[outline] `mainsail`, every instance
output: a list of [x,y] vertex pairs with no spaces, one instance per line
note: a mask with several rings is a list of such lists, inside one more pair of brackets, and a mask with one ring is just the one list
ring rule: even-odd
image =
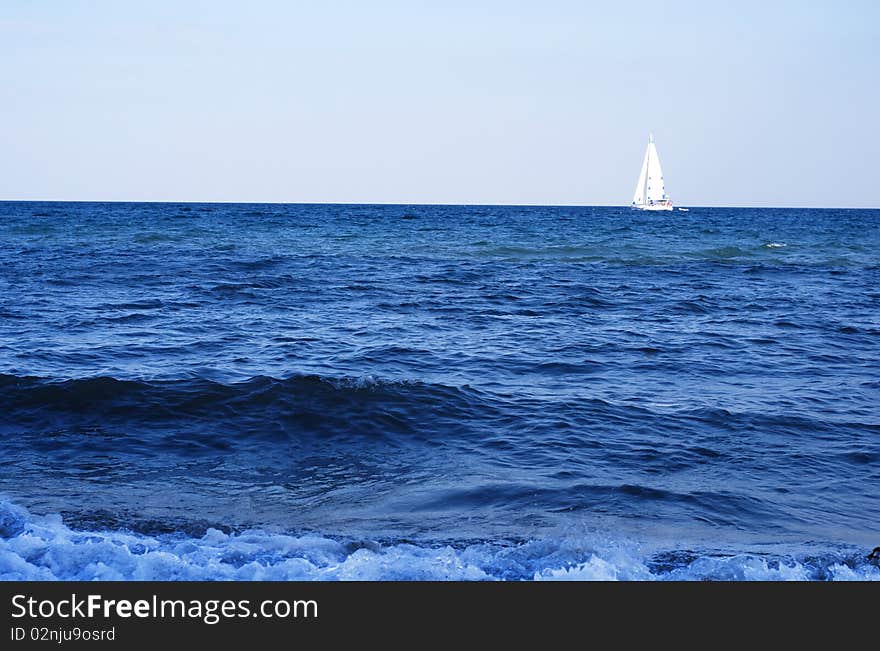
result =
[[648,143],[632,203],[634,207],[648,209],[671,209],[672,205],[666,193],[661,165],[652,134]]

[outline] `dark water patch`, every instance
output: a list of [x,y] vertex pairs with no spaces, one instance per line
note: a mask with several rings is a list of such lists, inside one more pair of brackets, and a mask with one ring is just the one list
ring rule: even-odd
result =
[[575,362],[566,362],[560,361],[539,363],[535,368],[536,372],[555,376],[560,375],[568,376],[575,375],[588,375],[603,371],[604,366],[602,362],[586,359]]
[[[54,234],[56,231],[55,226],[49,222],[39,222],[20,226],[13,228],[13,234],[17,235],[32,236],[46,236]],[[48,218],[53,216],[50,214],[46,213],[37,216]]]
[[695,314],[707,314],[711,312],[711,309],[697,301],[687,300],[689,301],[683,301],[677,304],[673,308],[673,312],[677,312]]
[[566,512],[589,510],[596,512],[615,510],[637,513],[649,509],[653,511],[676,510],[682,507],[715,525],[747,526],[750,521],[759,521],[779,513],[773,505],[757,498],[723,491],[716,492],[698,491],[683,493],[643,485],[623,484],[618,485],[578,484],[559,489],[552,489],[504,483],[500,484],[483,484],[471,488],[453,489],[412,507],[423,511],[475,508],[487,505],[503,504],[510,508],[545,508]]
[[165,306],[164,301],[157,299],[142,299],[138,300],[116,303],[103,303],[92,307],[89,309],[105,311],[110,310],[116,311],[133,310],[137,311],[142,310],[159,310]]
[[232,260],[229,264],[234,268],[241,269],[247,271],[256,271],[281,266],[289,260],[288,256],[280,255],[272,255],[270,256],[260,257],[252,259],[236,260]]
[[773,323],[773,325],[779,328],[794,329],[800,329],[805,327],[804,325],[800,324],[787,320],[778,320]]
[[230,435],[262,436],[261,423],[282,423],[289,434],[363,436],[410,435],[421,430],[416,414],[426,415],[451,427],[450,433],[466,425],[468,418],[479,418],[494,410],[491,402],[475,391],[415,382],[379,382],[367,379],[330,379],[317,376],[297,376],[286,379],[260,377],[234,384],[224,384],[202,379],[151,382],[118,380],[110,377],[101,377],[62,381],[53,381],[0,374],[0,406],[12,421],[28,423],[30,427],[48,426],[62,414],[78,417],[76,423],[128,422],[134,427],[149,423],[161,429],[179,420],[215,422],[227,421]]
[[133,242],[140,244],[155,244],[175,241],[176,237],[165,233],[157,232],[149,232],[145,233],[138,233],[133,238]]
[[140,313],[140,312],[112,317],[100,317],[92,321],[83,322],[83,325],[88,325],[92,323],[104,322],[114,324],[132,324],[143,323],[155,320],[155,315]]
[[880,463],[880,450],[876,450],[874,451],[855,451],[843,453],[841,456],[847,461],[856,464],[873,464]]
[[726,260],[751,256],[749,252],[737,246],[723,246],[702,250],[692,255],[695,257],[711,260]]
[[45,279],[45,283],[52,286],[63,287],[71,287],[82,286],[84,278],[75,278],[55,277]]

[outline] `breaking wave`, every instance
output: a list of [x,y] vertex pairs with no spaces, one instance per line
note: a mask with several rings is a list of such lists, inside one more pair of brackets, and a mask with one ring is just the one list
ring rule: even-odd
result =
[[436,545],[337,539],[311,534],[296,535],[255,529],[228,534],[212,528],[199,537],[176,534],[146,535],[122,530],[82,531],[69,528],[59,515],[37,516],[5,500],[0,501],[0,580],[473,580],[625,580],[760,580],[764,581],[807,580],[880,580],[880,568],[867,560],[860,550],[834,549],[788,556],[712,551],[681,551],[641,552],[636,543],[593,540],[572,536],[515,543],[440,544]]

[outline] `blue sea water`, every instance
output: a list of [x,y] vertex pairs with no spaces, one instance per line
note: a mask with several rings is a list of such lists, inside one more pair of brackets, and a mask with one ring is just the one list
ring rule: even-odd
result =
[[865,556],[880,540],[880,210],[709,209],[647,214],[618,208],[546,207],[0,202],[0,578],[11,579],[880,579],[880,567]]

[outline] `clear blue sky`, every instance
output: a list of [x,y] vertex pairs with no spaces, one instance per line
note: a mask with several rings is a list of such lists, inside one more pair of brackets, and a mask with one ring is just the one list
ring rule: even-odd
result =
[[365,2],[203,1],[3,0],[0,13],[0,199],[563,204],[628,205],[649,131],[655,134],[670,195],[681,205],[877,206],[880,152],[880,3],[872,1],[606,2],[573,1]]

